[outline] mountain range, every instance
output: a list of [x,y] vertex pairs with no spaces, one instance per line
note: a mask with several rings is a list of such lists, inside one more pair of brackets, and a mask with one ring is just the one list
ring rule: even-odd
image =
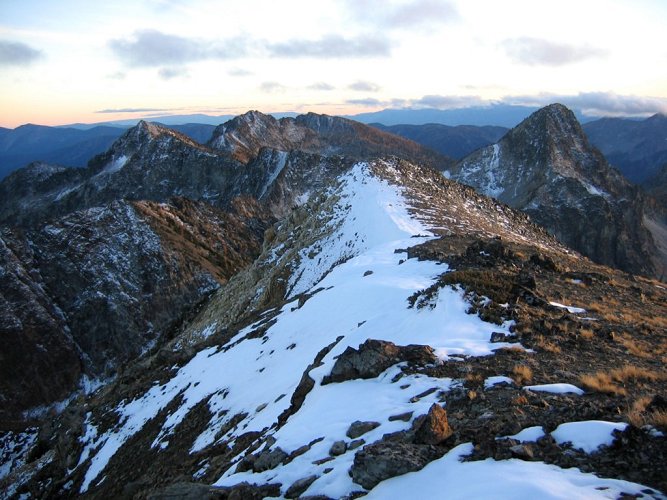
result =
[[445,490],[457,497],[613,498],[630,495],[659,498],[667,489],[663,466],[667,453],[664,394],[667,290],[660,281],[662,212],[617,173],[588,141],[574,114],[559,104],[536,112],[502,137],[457,161],[412,141],[348,119],[312,114],[277,119],[252,110],[214,128],[206,145],[160,124],[139,122],[83,168],[66,168],[37,161],[0,181],[0,328],[3,336],[0,429],[0,482],[4,497],[91,498],[379,498],[437,495]]

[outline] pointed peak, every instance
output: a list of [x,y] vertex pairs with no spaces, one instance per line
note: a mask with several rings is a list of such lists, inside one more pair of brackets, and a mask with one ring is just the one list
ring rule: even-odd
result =
[[156,123],[150,122],[144,120],[140,120],[134,128],[129,130],[135,130],[144,134],[147,134],[154,138],[166,133],[170,133],[170,130]]
[[525,132],[529,131],[529,135],[534,137],[538,136],[542,136],[547,140],[552,141],[567,137],[575,137],[578,139],[584,139],[585,135],[581,126],[574,113],[568,108],[562,104],[558,103],[554,103],[544,107],[536,111],[513,129],[513,133]]

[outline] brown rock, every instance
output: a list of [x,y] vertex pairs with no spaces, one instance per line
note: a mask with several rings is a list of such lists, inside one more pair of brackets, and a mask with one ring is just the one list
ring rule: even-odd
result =
[[448,423],[446,410],[434,403],[429,410],[426,416],[415,421],[415,443],[435,445],[439,444],[448,439],[454,433]]

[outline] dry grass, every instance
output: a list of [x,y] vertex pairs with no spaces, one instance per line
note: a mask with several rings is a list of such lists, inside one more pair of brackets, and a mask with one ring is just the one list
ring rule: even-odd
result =
[[529,366],[525,365],[515,365],[512,370],[510,376],[514,381],[518,385],[524,385],[532,380],[533,374],[532,370]]
[[602,372],[598,372],[594,374],[580,376],[580,382],[587,391],[596,392],[613,395],[625,395],[626,393],[625,389],[616,385],[614,383],[610,374]]
[[468,399],[472,401],[472,400],[476,399],[478,395],[476,391],[472,390],[469,390],[467,394]]
[[528,405],[529,403],[528,399],[523,395],[519,395],[512,399],[512,404],[518,406]]
[[611,370],[611,377],[614,381],[622,383],[628,381],[656,381],[664,377],[663,375],[655,371],[631,365],[625,365],[624,367],[617,369]]
[[638,382],[643,381],[654,382],[665,378],[665,374],[632,365],[626,365],[621,368],[614,369],[609,372],[605,372],[599,371],[595,373],[581,376],[580,380],[585,389],[589,391],[599,392],[612,395],[626,395],[626,389],[617,384],[624,384],[628,382]]
[[595,334],[593,330],[588,328],[581,328],[578,333],[580,338],[586,340],[591,340],[595,338]]
[[651,413],[647,423],[663,430],[667,430],[667,411],[656,411]]
[[647,359],[653,357],[654,353],[652,353],[643,348],[642,346],[626,334],[622,334],[618,339],[618,342],[626,348],[629,353],[635,356],[640,358]]
[[542,350],[547,352],[556,353],[560,353],[561,349],[558,345],[551,341],[546,339],[542,334],[536,336],[536,346]]
[[628,422],[637,427],[641,427],[645,425],[650,425],[663,430],[667,430],[667,411],[659,410],[651,412],[646,410],[648,406],[651,402],[652,398],[644,396],[636,399],[626,414]]
[[478,373],[470,373],[465,376],[465,380],[466,384],[467,385],[475,387],[480,386],[482,385],[485,379],[485,378],[482,374]]

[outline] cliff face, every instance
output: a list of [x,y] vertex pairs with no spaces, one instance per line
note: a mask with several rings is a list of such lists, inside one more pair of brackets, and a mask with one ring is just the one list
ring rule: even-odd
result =
[[608,165],[601,153],[591,146],[572,112],[563,106],[555,104],[536,112],[518,126],[507,133],[498,143],[479,150],[459,162],[452,172],[453,178],[529,214],[534,221],[548,229],[564,243],[596,261],[632,272],[659,276],[667,266],[667,255],[656,246],[652,232],[648,229],[645,219],[652,219],[640,190],[632,185]]

